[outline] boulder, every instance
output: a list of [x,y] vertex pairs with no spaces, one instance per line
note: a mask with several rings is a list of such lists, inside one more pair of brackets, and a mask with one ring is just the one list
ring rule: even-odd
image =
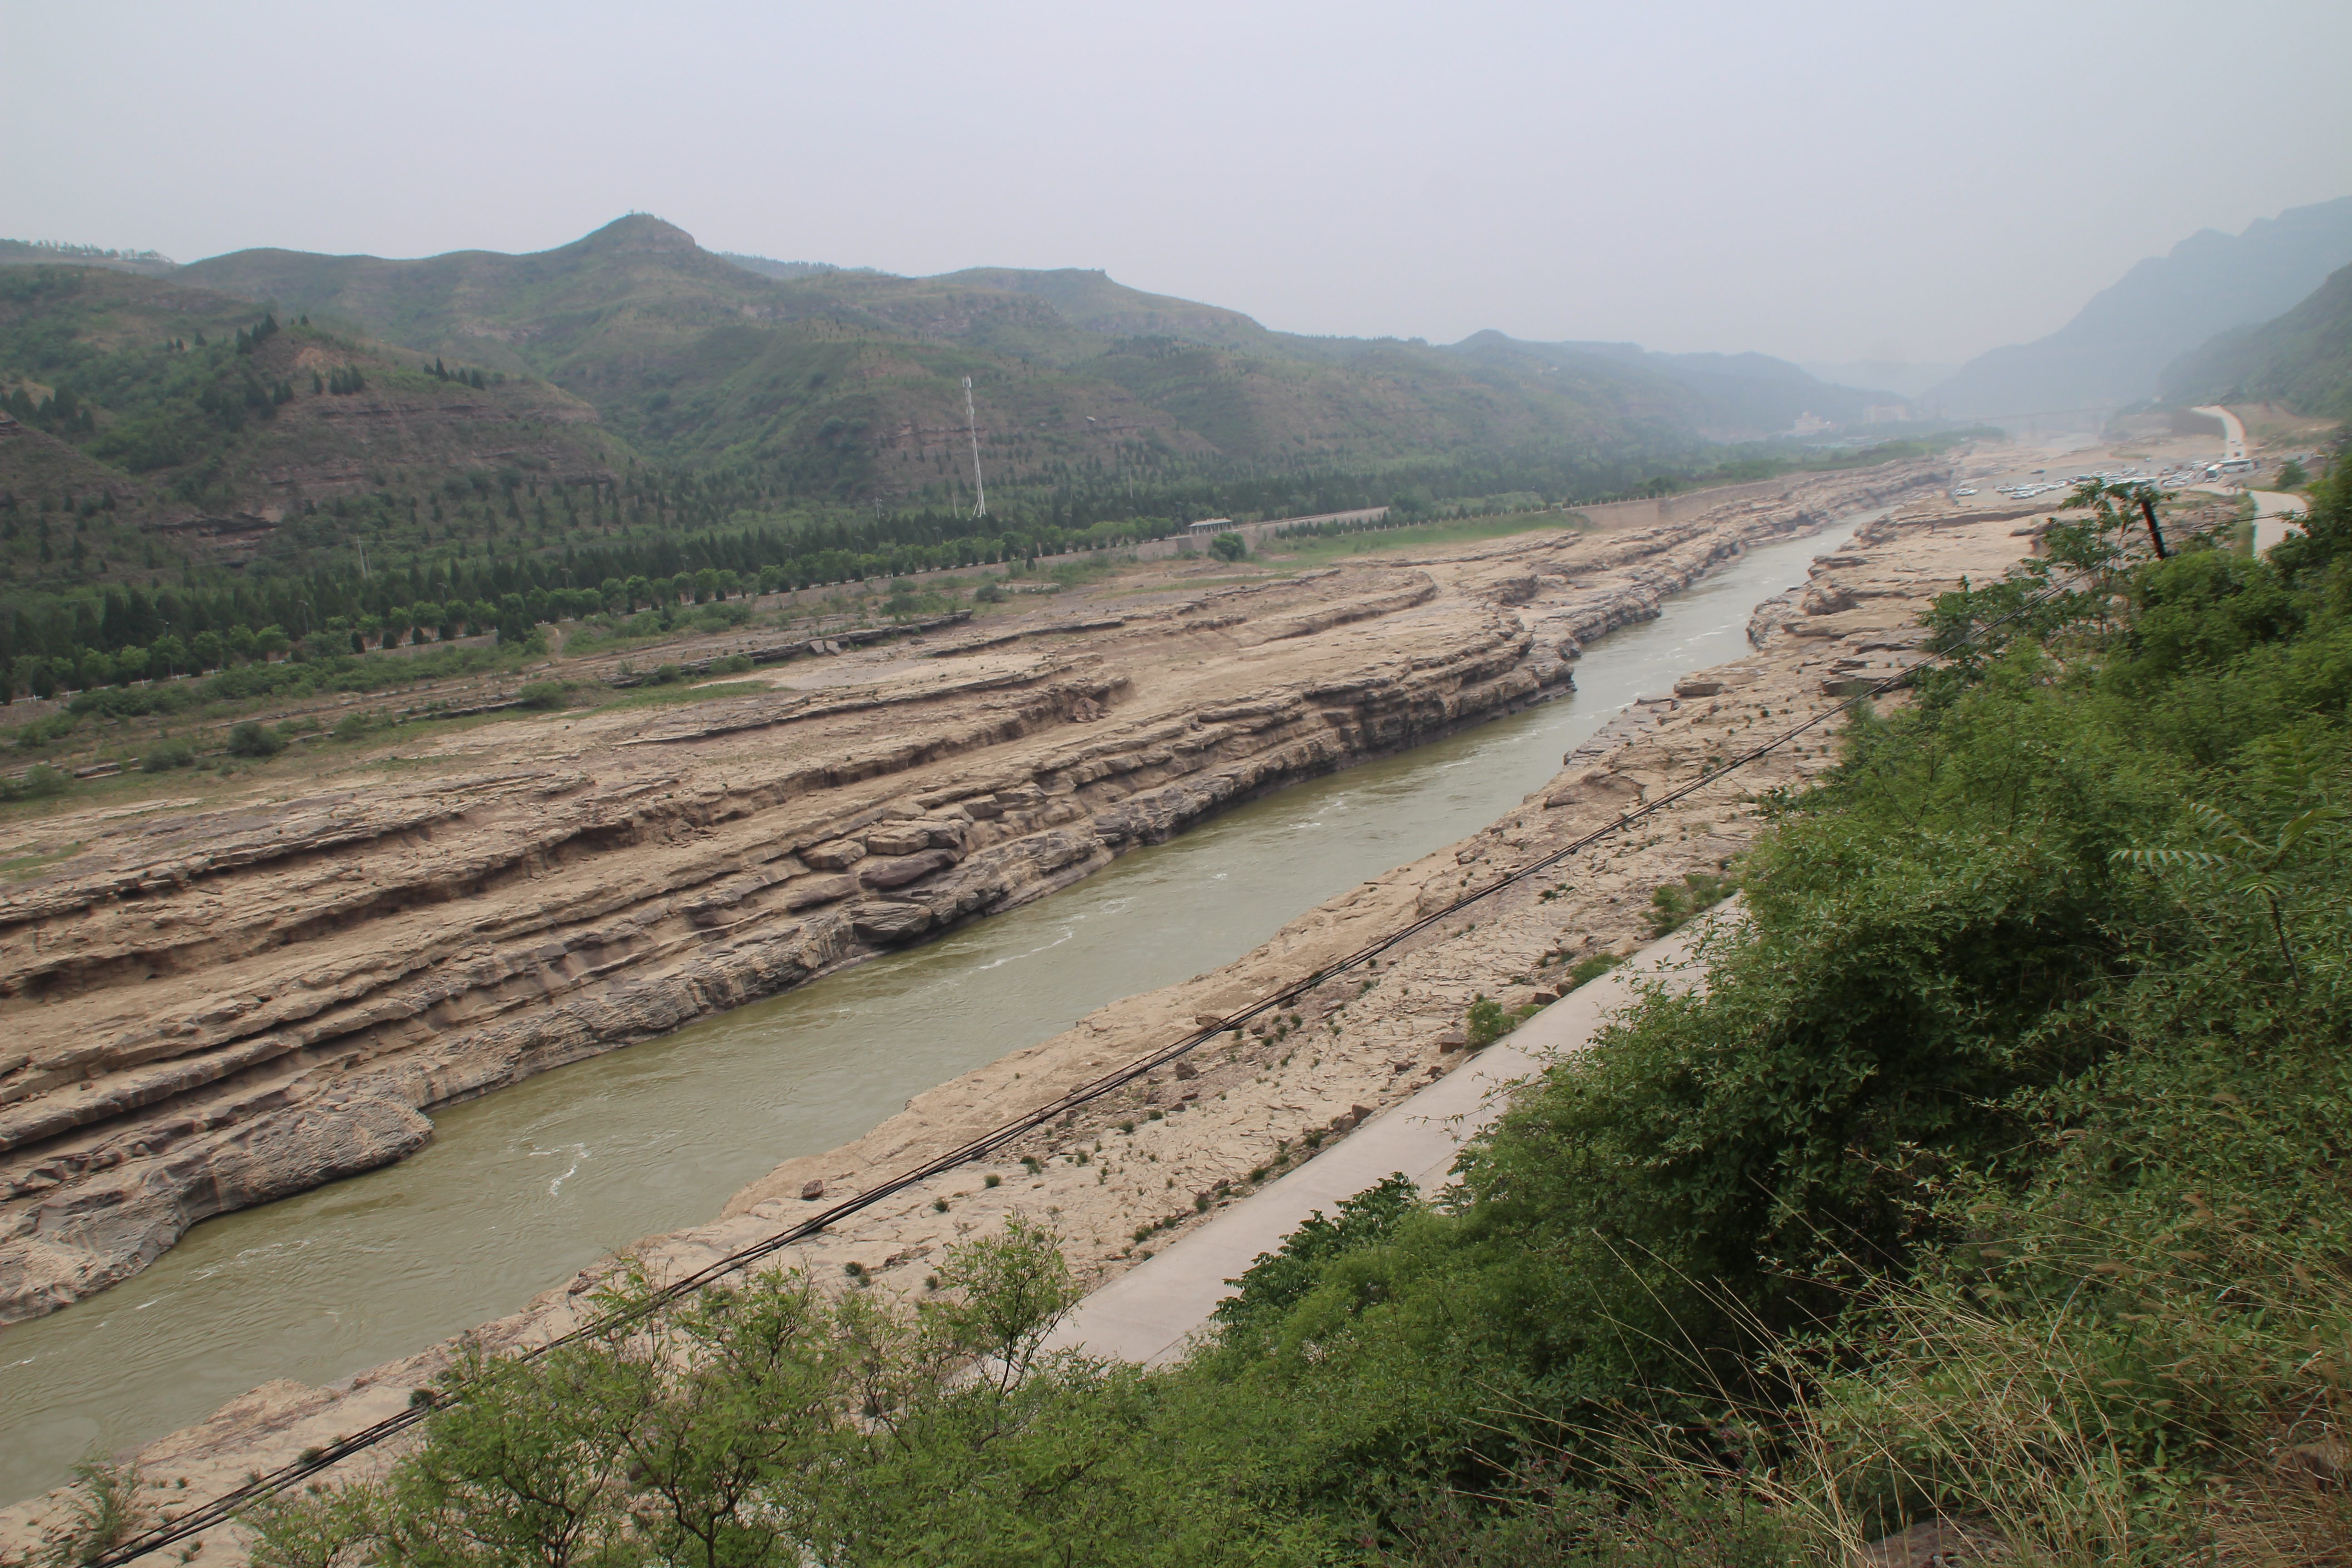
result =
[[957,863],[955,856],[948,850],[931,849],[919,853],[867,861],[858,873],[858,880],[869,889],[887,889],[901,887]]
[[850,911],[855,930],[860,937],[878,942],[896,942],[909,940],[929,927],[933,918],[930,910],[919,904],[877,900],[858,904]]
[[822,1198],[824,1194],[824,1184],[822,1179],[813,1179],[803,1184],[800,1191],[800,1197],[804,1201],[814,1201]]
[[820,904],[832,902],[854,894],[857,889],[855,879],[845,875],[799,879],[786,885],[782,900],[788,911],[796,911]]
[[1688,678],[1676,682],[1673,690],[1678,698],[1701,698],[1720,695],[1725,689],[1725,684],[1718,680]]
[[868,852],[866,845],[853,839],[839,839],[801,850],[801,858],[804,864],[820,870],[842,870],[866,858]]
[[929,847],[930,837],[927,828],[918,820],[880,825],[869,830],[865,836],[864,844],[866,851],[877,856],[903,856],[916,853]]

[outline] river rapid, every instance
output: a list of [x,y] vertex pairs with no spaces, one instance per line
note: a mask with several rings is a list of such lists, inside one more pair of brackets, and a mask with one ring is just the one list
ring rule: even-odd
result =
[[1643,695],[1663,695],[1680,674],[1742,658],[1752,606],[1805,578],[1808,563],[1842,546],[1874,511],[1843,519],[1826,532],[1755,548],[1664,603],[1660,617],[1596,641],[1575,666],[1575,693],[1400,754],[1282,790],[1209,821],[1172,842],[1131,852],[1089,879],[1043,900],[643,1044],[558,1069],[436,1115],[436,1140],[408,1161],[198,1226],[141,1275],[46,1318],[0,1330],[0,1504],[58,1485],[80,1458],[137,1447],[274,1377],[326,1384],[520,1309],[530,1297],[637,1238],[712,1219],[731,1194],[785,1159],[848,1142],[901,1108],[909,1096],[1062,1030],[1096,1007],[1229,963],[1323,900],[1488,825],[1556,774],[1561,756]]

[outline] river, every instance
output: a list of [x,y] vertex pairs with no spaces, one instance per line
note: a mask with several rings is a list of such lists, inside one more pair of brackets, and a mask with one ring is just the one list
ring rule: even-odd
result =
[[847,1142],[901,1108],[908,1097],[1061,1030],[1104,1004],[1216,967],[1252,949],[1314,904],[1486,826],[1554,775],[1561,756],[1640,696],[1663,694],[1679,674],[1743,657],[1752,605],[1802,579],[1811,557],[1837,549],[1873,511],[1815,536],[1756,548],[1668,601],[1658,618],[1600,639],[1575,667],[1577,692],[1408,752],[1286,788],[1148,848],[1048,899],[659,1038],[545,1074],[437,1115],[435,1142],[406,1162],[202,1224],[141,1275],[47,1317],[0,1331],[0,1503],[58,1485],[84,1455],[132,1448],[275,1377],[325,1384],[498,1317],[635,1238],[713,1219],[732,1193],[787,1158]]

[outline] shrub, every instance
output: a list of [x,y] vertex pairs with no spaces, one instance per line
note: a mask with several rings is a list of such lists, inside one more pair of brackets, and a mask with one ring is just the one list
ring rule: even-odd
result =
[[533,710],[550,710],[562,708],[573,688],[571,682],[560,679],[544,679],[528,683],[522,687],[518,694],[519,704],[524,709]]
[[141,756],[139,766],[142,772],[158,773],[193,765],[197,759],[194,749],[184,742],[165,741]]
[[1511,1031],[1515,1024],[1499,1002],[1482,995],[1474,999],[1465,1013],[1465,1037],[1473,1048],[1487,1046]]
[[1239,532],[1220,532],[1213,536],[1210,548],[1213,556],[1223,562],[1236,563],[1245,559],[1249,552],[1247,542]]
[[53,797],[64,794],[72,787],[71,775],[46,764],[35,764],[20,778],[0,780],[0,801],[8,801]]
[[1566,975],[1566,989],[1572,990],[1581,986],[1618,967],[1624,960],[1612,953],[1597,952],[1589,955],[1570,967]]
[[1654,940],[1671,934],[1699,914],[1719,903],[1738,889],[1738,880],[1735,875],[1696,871],[1686,874],[1680,883],[1666,883],[1654,889],[1646,919],[1649,934]]
[[14,744],[20,750],[39,750],[64,739],[73,731],[78,722],[77,717],[71,712],[51,714],[31,721],[18,729]]
[[288,741],[280,734],[258,721],[241,721],[232,727],[227,742],[227,751],[233,756],[257,759],[273,756],[285,749]]

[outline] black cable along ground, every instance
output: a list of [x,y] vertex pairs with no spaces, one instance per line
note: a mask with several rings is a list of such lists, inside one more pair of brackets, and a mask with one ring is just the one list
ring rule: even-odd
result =
[[[1907,683],[1917,670],[1942,660],[2029,612],[2063,590],[2055,582],[1999,618],[1974,630],[1952,647],[1871,686],[1808,720],[1699,775],[1696,779],[1423,916],[1248,1006],[938,1157],[672,1282],[629,1308],[593,1320],[511,1359],[529,1362],[567,1345],[608,1333],[818,1233],[891,1195],[966,1163],[1160,1068],[1266,1012],[1286,1006],[1337,974],[1357,968],[1494,894],[1528,880],[1601,841],[1691,795],[1864,703]],[[254,1502],[278,1493],[420,1423],[465,1392],[461,1389],[417,1403],[365,1428],[313,1449],[288,1464],[86,1561],[82,1568],[116,1568],[226,1522]]]

